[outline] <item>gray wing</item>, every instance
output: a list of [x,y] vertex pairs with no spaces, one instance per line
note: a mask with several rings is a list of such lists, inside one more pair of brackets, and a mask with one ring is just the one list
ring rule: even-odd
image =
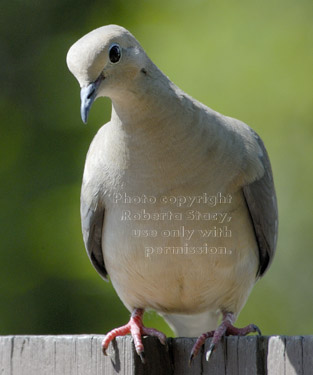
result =
[[83,237],[87,253],[91,262],[102,278],[108,281],[103,257],[101,240],[102,238],[102,230],[104,219],[105,210],[100,203],[98,199],[97,195],[92,195],[90,191],[89,192],[87,188],[83,183],[81,194],[81,217]]
[[277,200],[274,185],[272,171],[268,155],[264,145],[259,136],[251,129],[263,153],[260,157],[264,167],[265,171],[264,175],[259,179],[250,184],[243,187],[243,191],[249,212],[252,220],[259,249],[259,256],[260,262],[257,276],[262,276],[268,268],[273,258],[276,248],[278,228],[278,217]]

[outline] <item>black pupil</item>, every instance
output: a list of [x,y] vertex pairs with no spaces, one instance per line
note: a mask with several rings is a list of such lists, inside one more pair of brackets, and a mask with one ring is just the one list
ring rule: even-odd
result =
[[109,57],[111,62],[114,63],[118,62],[120,60],[121,54],[120,49],[119,47],[115,45],[116,46],[112,46],[109,52]]

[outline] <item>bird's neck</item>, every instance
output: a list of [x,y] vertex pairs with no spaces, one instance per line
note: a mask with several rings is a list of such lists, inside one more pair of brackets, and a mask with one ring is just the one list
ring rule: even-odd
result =
[[[127,177],[128,188],[132,183],[138,189],[138,184],[148,189],[148,184],[152,189],[156,186],[166,190],[182,184],[191,179],[197,180],[196,175],[206,175],[208,167],[206,163],[199,162],[205,158],[211,161],[212,168],[217,164],[213,161],[216,147],[223,148],[227,138],[222,135],[223,127],[219,125],[221,121],[216,113],[190,97],[169,81],[167,77],[157,72],[155,76],[146,78],[151,80],[145,85],[138,85],[130,92],[121,93],[119,97],[112,98],[112,117],[109,129],[110,147],[119,150],[119,154],[124,155],[123,172]],[[133,166],[128,169],[124,167],[125,164]],[[188,162],[182,162],[188,155]]]
[[183,107],[181,102],[182,98],[179,94],[180,90],[161,72],[155,66],[152,70],[148,70],[146,73],[140,72],[131,89],[120,92],[120,94],[112,99],[112,120],[116,123],[122,124],[125,132],[131,134],[140,133],[146,136],[159,133],[164,131],[164,127],[168,127],[174,117],[183,116],[182,109]]
[[131,90],[120,92],[118,96],[112,98],[112,136],[121,143],[123,139],[124,147],[133,152],[136,156],[148,155],[159,162],[163,159],[166,165],[171,158],[175,165],[180,163],[180,159],[174,160],[179,154],[193,154],[206,152],[201,148],[208,149],[215,144],[221,130],[215,118],[216,113],[190,97],[175,85],[153,64],[147,71],[147,75],[139,77],[135,80]]

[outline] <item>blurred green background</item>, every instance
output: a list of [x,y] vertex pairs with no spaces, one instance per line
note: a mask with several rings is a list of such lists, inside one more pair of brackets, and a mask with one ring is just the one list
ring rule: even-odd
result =
[[[242,0],[234,2],[221,0],[127,1],[118,0],[84,1],[70,0],[39,1],[3,0],[1,4],[0,43],[1,68],[0,73],[1,90],[0,95],[1,126],[0,145],[1,200],[0,297],[0,334],[104,333],[114,327],[125,323],[129,314],[117,297],[111,285],[103,282],[91,265],[84,250],[80,227],[79,204],[80,187],[86,153],[96,130],[111,117],[109,99],[100,99],[94,104],[87,127],[80,120],[79,86],[67,69],[65,61],[67,50],[80,37],[94,28],[111,23],[123,25],[137,37],[153,61],[181,88],[213,109],[246,122],[262,136],[271,157],[278,197],[280,216],[279,239],[276,258],[268,273],[255,287],[237,323],[242,326],[252,322],[260,326],[264,334],[313,334],[313,254],[312,250],[313,228],[312,190],[313,186],[312,150],[313,138],[313,2],[309,0]],[[144,318],[148,325],[170,332],[161,319],[151,312]]]

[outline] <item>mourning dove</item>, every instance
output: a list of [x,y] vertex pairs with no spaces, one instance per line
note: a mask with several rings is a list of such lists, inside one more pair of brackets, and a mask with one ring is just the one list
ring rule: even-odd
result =
[[[70,49],[67,56],[68,67],[81,85],[81,116],[85,123],[94,99],[105,96],[112,100],[111,120],[100,129],[91,143],[86,160],[81,193],[81,213],[84,242],[92,264],[105,280],[108,275],[121,300],[132,314],[129,323],[108,333],[102,343],[104,354],[112,338],[119,335],[132,334],[137,352],[144,361],[144,351],[141,335],[156,335],[164,345],[166,338],[161,332],[144,326],[142,320],[144,310],[153,309],[165,318],[178,336],[200,336],[192,350],[190,360],[196,355],[207,337],[213,337],[207,359],[223,335],[243,335],[260,330],[254,324],[239,329],[233,326],[255,283],[267,270],[274,256],[277,238],[277,205],[270,162],[262,140],[253,130],[241,121],[225,116],[211,109],[189,96],[174,84],[154,65],[133,35],[123,27],[111,25],[94,30],[77,41]],[[221,323],[217,324],[219,316],[223,316]]]

